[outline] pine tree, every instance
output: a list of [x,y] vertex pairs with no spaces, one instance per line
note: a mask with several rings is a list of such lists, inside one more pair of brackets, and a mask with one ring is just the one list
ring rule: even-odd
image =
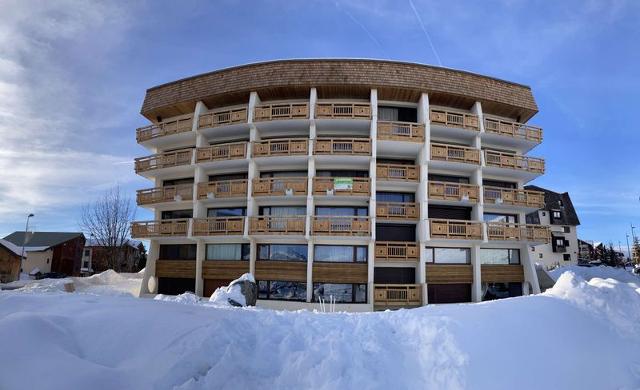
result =
[[636,237],[635,238],[633,244],[631,257],[633,261],[637,264],[640,264],[640,238]]

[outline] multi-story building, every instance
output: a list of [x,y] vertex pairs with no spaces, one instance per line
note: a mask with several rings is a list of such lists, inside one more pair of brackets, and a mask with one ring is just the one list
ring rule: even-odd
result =
[[141,112],[152,124],[137,130],[137,142],[155,154],[136,159],[135,172],[153,181],[153,188],[138,191],[137,203],[154,211],[154,220],[132,224],[133,237],[151,241],[141,294],[173,294],[188,290],[206,296],[246,271],[255,274],[259,289],[258,305],[287,309],[310,308],[321,299],[336,298],[340,310],[362,311],[453,302],[469,302],[539,292],[534,264],[527,247],[550,241],[549,227],[525,224],[525,215],[543,206],[543,193],[523,189],[526,183],[544,173],[544,161],[525,154],[542,141],[542,129],[524,124],[538,111],[530,87],[466,72],[417,64],[372,60],[285,60],[237,66],[149,88]]

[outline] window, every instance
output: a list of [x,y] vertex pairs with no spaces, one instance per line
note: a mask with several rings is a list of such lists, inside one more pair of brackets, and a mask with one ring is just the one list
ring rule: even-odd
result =
[[368,207],[353,207],[345,206],[343,207],[316,207],[316,215],[321,216],[368,216]]
[[162,210],[161,219],[165,220],[166,219],[183,219],[192,218],[192,210],[188,209],[189,210],[177,210],[163,211]]
[[249,260],[250,256],[250,244],[206,244],[206,260]]
[[159,252],[159,259],[164,260],[196,260],[196,244],[171,244],[169,245],[160,245]]
[[194,178],[181,178],[183,179],[164,180],[163,182],[163,186],[173,186],[187,184],[193,184],[194,182]]
[[313,288],[313,301],[318,302],[320,298],[328,302],[332,297],[336,303],[367,303],[367,284],[345,284],[323,283],[314,283]]
[[174,295],[178,295],[187,292],[195,292],[195,279],[191,278],[180,278],[158,277],[158,294]]
[[207,217],[231,217],[244,216],[246,212],[246,208],[242,207],[238,207],[236,208],[211,208],[207,210]]
[[512,223],[516,223],[518,222],[517,217],[517,215],[506,214],[488,213],[484,213],[483,218],[485,222],[493,222]]
[[519,249],[490,249],[482,248],[480,251],[480,260],[481,264],[520,264],[520,255]]
[[417,108],[411,107],[388,106],[384,106],[380,105],[382,106],[378,106],[378,121],[397,121],[410,122],[417,123]]
[[273,172],[261,172],[260,175],[261,178],[268,178],[289,177],[307,177],[308,175],[307,171],[275,171]]
[[235,174],[213,175],[209,175],[208,180],[211,182],[227,181],[232,180],[238,180],[247,179],[247,173],[235,173]]
[[434,248],[426,247],[426,262],[430,263],[449,264],[470,264],[470,248]]
[[564,226],[563,228],[563,232],[565,233],[569,233],[571,232],[571,228],[568,226]]
[[389,192],[376,192],[376,200],[380,202],[415,202],[415,194],[411,193]]
[[561,217],[561,212],[559,211],[553,211],[552,215],[553,219],[560,219]]
[[285,217],[288,216],[302,216],[306,215],[306,206],[267,206],[265,207],[260,207],[260,215],[267,216]]
[[569,254],[563,254],[563,260],[566,261],[571,261],[571,255]]
[[316,176],[319,177],[369,177],[368,171],[352,170],[320,170],[316,172]]
[[404,224],[376,224],[375,228],[376,230],[376,239],[380,241],[416,241],[416,225]]
[[85,249],[84,252],[84,256],[86,257],[90,256],[90,251],[89,249]]
[[539,253],[539,258],[542,259],[543,257],[543,253]]
[[469,178],[465,177],[447,175],[437,174],[428,174],[428,181],[447,182],[466,184],[469,184],[470,182]]
[[506,298],[520,296],[522,295],[522,283],[518,282],[512,282],[510,283],[482,283],[482,300],[485,301]]
[[515,189],[516,187],[516,183],[495,180],[483,179],[483,185],[486,186],[497,187],[511,189]]
[[300,261],[307,262],[307,245],[295,244],[260,244],[258,247],[258,260],[281,261]]
[[350,246],[316,245],[314,248],[314,261],[323,262],[343,262],[347,263],[354,262],[367,262],[367,246]]
[[280,300],[301,301],[306,301],[306,282],[275,281],[258,281],[258,299]]

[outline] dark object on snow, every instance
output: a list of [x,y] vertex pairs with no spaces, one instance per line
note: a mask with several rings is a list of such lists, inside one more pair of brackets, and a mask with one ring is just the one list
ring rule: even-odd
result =
[[42,274],[38,273],[36,276],[36,278],[37,280],[42,279],[60,279],[65,278],[68,276],[66,274],[54,272],[49,272],[51,273],[46,273]]
[[[255,306],[257,298],[257,283],[247,280],[234,280],[229,286],[229,290],[234,286],[239,285],[241,290],[242,295],[245,297],[246,306]],[[232,306],[236,306],[241,307],[243,305],[230,298],[229,297],[228,301]]]
[[539,285],[541,293],[554,286],[555,280],[547,273],[542,264],[536,264],[535,267]]

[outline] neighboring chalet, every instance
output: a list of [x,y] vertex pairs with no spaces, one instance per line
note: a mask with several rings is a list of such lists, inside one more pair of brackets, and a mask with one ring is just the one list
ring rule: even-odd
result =
[[6,283],[14,281],[18,279],[20,266],[20,262],[21,248],[6,240],[0,238],[0,283]]
[[31,274],[55,272],[67,275],[80,275],[82,252],[85,242],[85,236],[81,233],[53,232],[28,232],[26,242],[25,241],[25,232],[15,232],[3,238],[4,240],[14,245],[21,251],[24,244],[25,258],[22,265],[22,271]]
[[580,239],[578,239],[579,256],[578,257],[579,262],[588,262],[593,260],[596,258],[596,254],[594,244]]
[[[100,244],[95,240],[89,240],[84,248],[82,259],[82,265],[81,270],[82,274],[88,274],[99,273],[114,267],[108,264],[108,248]],[[120,251],[119,256],[120,260],[119,268],[114,270],[120,272],[137,272],[140,258],[145,252],[144,246],[141,241],[133,240],[127,240],[127,242]]]
[[552,236],[551,242],[534,246],[531,247],[533,261],[544,264],[547,268],[578,263],[578,256],[579,250],[577,234],[577,226],[581,224],[568,193],[559,193],[543,188],[537,186],[529,185],[524,189],[535,191],[540,191],[544,192],[545,207],[526,215],[527,223],[544,225],[550,227]]

